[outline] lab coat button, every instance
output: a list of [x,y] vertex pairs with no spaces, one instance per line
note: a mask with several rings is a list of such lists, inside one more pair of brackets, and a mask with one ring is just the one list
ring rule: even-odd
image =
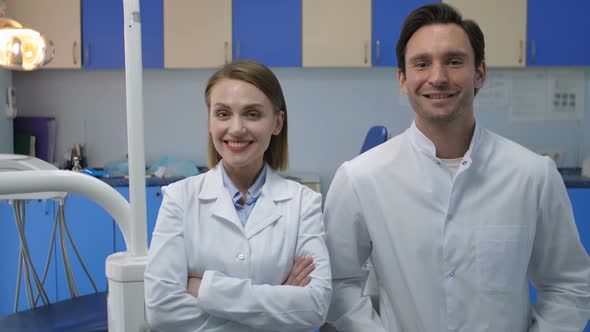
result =
[[451,278],[455,276],[455,272],[453,270],[449,275]]
[[462,163],[463,165],[467,165],[468,163],[468,161],[463,161]]
[[239,254],[237,257],[238,260],[243,261],[245,259],[245,255],[243,254]]

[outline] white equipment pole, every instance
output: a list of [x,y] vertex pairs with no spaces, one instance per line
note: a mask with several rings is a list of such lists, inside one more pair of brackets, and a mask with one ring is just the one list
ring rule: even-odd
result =
[[139,0],[123,0],[125,55],[126,100],[127,113],[129,174],[129,182],[131,213],[130,233],[131,241],[127,242],[127,252],[114,254],[107,258],[106,271],[109,286],[108,305],[108,328],[110,332],[140,331],[145,327],[144,288],[143,274],[147,263],[147,228],[145,182],[144,124],[143,113],[141,34],[141,21]]

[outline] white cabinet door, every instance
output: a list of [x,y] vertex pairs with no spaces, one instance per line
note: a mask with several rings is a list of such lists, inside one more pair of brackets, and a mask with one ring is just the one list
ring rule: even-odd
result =
[[53,59],[45,68],[81,68],[81,13],[80,0],[7,0],[7,16],[16,20],[24,26],[38,31],[52,41],[55,47],[55,55]]
[[371,49],[370,45],[371,35],[371,0],[302,0],[302,66],[307,67],[371,67]]
[[462,13],[464,18],[473,19],[478,23],[484,33],[485,43],[485,56],[488,67],[524,67],[526,63],[525,57],[526,45],[527,5],[526,0],[497,0],[493,1],[485,0],[444,0],[443,2],[447,3],[457,8]]
[[163,6],[164,14],[163,20],[164,28],[164,68],[215,68],[232,61],[232,0],[164,0]]

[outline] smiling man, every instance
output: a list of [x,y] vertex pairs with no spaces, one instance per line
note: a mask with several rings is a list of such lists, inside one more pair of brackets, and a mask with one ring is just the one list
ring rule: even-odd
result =
[[[452,7],[440,3],[423,6],[411,13],[404,23],[397,46],[398,80],[401,91],[407,95],[416,114],[414,122],[404,133],[342,165],[336,173],[326,199],[325,222],[332,265],[333,291],[328,319],[339,331],[582,331],[590,315],[590,260],[580,242],[565,186],[553,162],[483,128],[475,119],[473,99],[486,80],[483,33],[474,21],[466,20]],[[380,316],[373,310],[369,298],[362,293],[368,273],[366,262],[370,256],[379,288]],[[538,301],[531,306],[528,289],[529,280],[538,289]]]

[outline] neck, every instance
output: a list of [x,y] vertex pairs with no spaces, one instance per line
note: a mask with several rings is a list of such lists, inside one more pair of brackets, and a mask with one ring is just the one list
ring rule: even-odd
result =
[[469,113],[462,116],[450,122],[435,122],[416,117],[416,127],[436,146],[436,157],[446,159],[453,159],[463,157],[469,148],[470,143],[475,129],[475,120],[473,114]]
[[262,160],[260,163],[251,167],[233,167],[227,163],[223,162],[223,166],[228,176],[232,182],[236,187],[242,194],[244,199],[247,195],[247,190],[253,185],[261,171],[264,166],[264,162]]

